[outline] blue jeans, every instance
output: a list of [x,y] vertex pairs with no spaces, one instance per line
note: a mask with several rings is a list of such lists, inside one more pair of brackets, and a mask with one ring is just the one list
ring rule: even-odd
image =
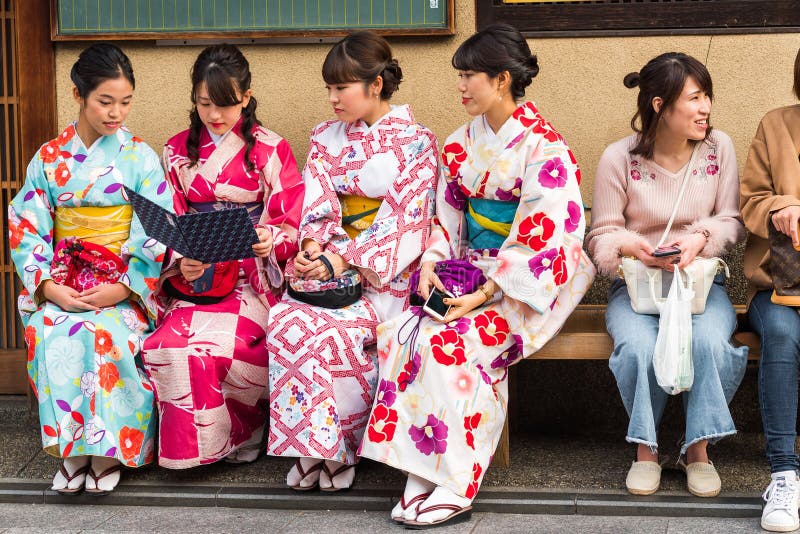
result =
[[[728,406],[744,375],[748,351],[747,347],[733,347],[731,337],[736,327],[735,312],[722,283],[714,283],[709,293],[704,314],[692,315],[693,332],[692,355],[694,370],[692,390],[682,393],[686,418],[685,441],[680,454],[697,441],[708,440],[711,444],[736,431]],[[630,420],[626,438],[628,442],[648,445],[654,453],[657,449],[657,429],[669,395],[657,383],[653,366],[653,357],[659,326],[659,316],[639,314],[633,311],[624,280],[614,280],[610,289],[606,317],[607,329],[614,341],[614,350],[609,362]]]
[[761,354],[759,370],[759,400],[766,443],[766,453],[772,472],[798,469],[798,457],[795,451],[796,424],[798,404],[798,356],[800,352],[800,317],[796,309],[772,303],[770,299],[772,290],[759,291],[751,302],[748,313],[751,325],[761,338]]

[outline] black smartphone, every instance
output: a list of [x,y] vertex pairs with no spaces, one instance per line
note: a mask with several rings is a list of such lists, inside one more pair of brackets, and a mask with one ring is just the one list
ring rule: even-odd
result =
[[452,297],[452,295],[441,291],[436,288],[433,288],[422,309],[429,315],[439,320],[443,320],[452,306],[443,303],[443,299]]
[[665,257],[680,254],[681,250],[675,246],[670,246],[668,247],[660,247],[654,250],[655,251],[651,254],[655,257]]

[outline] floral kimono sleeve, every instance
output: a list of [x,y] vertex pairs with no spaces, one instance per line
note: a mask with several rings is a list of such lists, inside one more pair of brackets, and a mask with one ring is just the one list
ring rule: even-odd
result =
[[[128,240],[122,245],[120,256],[128,265],[127,271],[119,281],[131,289],[132,295],[147,311],[151,318],[155,319],[157,306],[154,291],[157,287],[165,250],[165,246],[154,239],[147,236],[137,216],[133,216]],[[143,143],[137,143],[139,159],[134,163],[138,168],[138,180],[133,186],[134,191],[169,211],[173,211],[172,201],[158,157],[155,152]]]
[[505,296],[523,303],[539,313],[544,313],[553,305],[561,287],[567,282],[578,267],[585,224],[579,186],[578,167],[566,146],[559,140],[551,142],[539,136],[536,147],[530,147],[521,193],[520,201],[509,236],[499,251],[496,265],[488,274],[501,288]]
[[434,136],[430,133],[424,133],[402,147],[406,160],[399,175],[389,188],[371,226],[352,239],[342,230],[327,243],[326,249],[342,256],[352,265],[359,268],[375,286],[383,286],[409,267],[422,253],[430,231],[430,221],[433,210],[432,204],[437,175],[437,150]]
[[10,253],[20,279],[31,298],[36,299],[36,291],[42,282],[51,279],[50,271],[53,258],[54,200],[50,198],[50,189],[43,167],[41,157],[37,154],[28,165],[25,182],[11,203],[8,208]]
[[426,245],[426,250],[422,258],[422,262],[435,261],[442,261],[447,259],[460,257],[463,247],[463,237],[465,218],[464,212],[468,201],[467,195],[459,187],[457,171],[460,160],[456,160],[448,147],[461,146],[454,143],[444,147],[442,154],[442,163],[436,195],[436,214],[432,221],[431,234]]

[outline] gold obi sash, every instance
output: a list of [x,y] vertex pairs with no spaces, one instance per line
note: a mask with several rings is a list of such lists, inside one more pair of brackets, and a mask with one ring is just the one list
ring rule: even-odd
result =
[[342,224],[343,228],[351,239],[353,239],[364,230],[371,226],[382,203],[383,199],[379,198],[375,199],[350,195],[338,195],[339,200],[342,212]]
[[67,237],[76,237],[107,248],[112,252],[119,255],[122,244],[128,239],[133,213],[131,204],[106,206],[60,207],[56,209],[55,218],[55,244]]

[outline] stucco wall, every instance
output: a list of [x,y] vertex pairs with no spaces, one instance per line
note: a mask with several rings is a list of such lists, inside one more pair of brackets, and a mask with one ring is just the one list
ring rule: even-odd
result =
[[[526,94],[565,137],[573,149],[584,171],[583,191],[587,205],[591,205],[591,185],[598,158],[607,144],[630,133],[629,121],[634,111],[636,91],[623,88],[622,78],[654,56],[665,51],[684,51],[706,62],[714,79],[716,98],[712,114],[712,125],[732,135],[741,167],[745,161],[748,144],[762,115],[769,109],[794,102],[791,92],[793,60],[800,44],[800,34],[753,35],[530,40],[531,48],[539,56],[540,73]],[[317,123],[332,116],[320,74],[321,64],[330,45],[280,45],[242,46],[251,65],[254,92],[259,101],[259,116],[265,124],[289,141],[301,166],[306,154],[310,129]],[[455,88],[456,76],[448,61],[458,44],[475,30],[474,2],[458,1],[456,16],[457,35],[452,38],[411,38],[390,40],[404,70],[404,81],[393,101],[410,103],[419,121],[432,129],[441,141],[467,118]],[[152,43],[122,42],[133,63],[137,82],[134,108],[127,122],[130,128],[158,151],[169,136],[188,126],[190,67],[202,47],[192,46],[159,47]],[[56,59],[59,126],[75,118],[78,109],[71,97],[69,70],[84,44],[57,44]]]

